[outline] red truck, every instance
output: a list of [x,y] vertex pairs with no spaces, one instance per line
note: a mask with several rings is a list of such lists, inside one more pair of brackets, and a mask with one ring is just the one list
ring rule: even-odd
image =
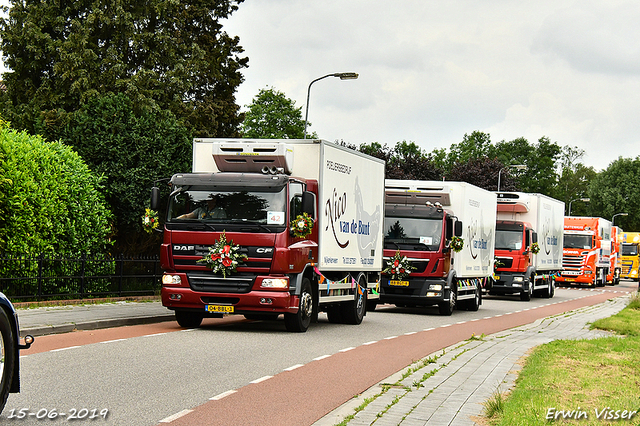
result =
[[[198,327],[205,317],[219,317],[225,314],[240,314],[249,319],[275,319],[284,314],[285,326],[288,331],[305,332],[320,311],[325,311],[330,322],[360,324],[366,312],[367,296],[378,283],[382,267],[383,243],[384,162],[353,150],[321,140],[195,139],[193,150],[193,172],[173,175],[161,249],[161,264],[164,271],[161,293],[163,305],[175,312],[177,322],[184,327]],[[158,190],[152,191],[152,206],[157,204]]]
[[535,292],[550,298],[555,294],[555,275],[562,269],[563,257],[562,245],[564,230],[564,203],[541,194],[516,192],[498,192],[497,197],[497,215],[495,253],[496,261],[496,270],[489,294],[519,294],[521,300],[529,301]]
[[565,217],[564,223],[563,264],[563,270],[556,279],[556,283],[577,284],[584,284],[590,286],[604,286],[611,266],[610,262],[611,246],[611,222],[605,219],[597,217],[572,217]]

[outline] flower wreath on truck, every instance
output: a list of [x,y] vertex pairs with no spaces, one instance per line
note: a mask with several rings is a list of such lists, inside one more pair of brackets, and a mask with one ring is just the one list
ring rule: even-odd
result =
[[393,257],[387,263],[388,267],[383,270],[383,273],[390,275],[392,280],[401,280],[409,275],[410,275],[411,271],[415,270],[416,268],[412,266],[410,262],[405,255],[403,257],[398,249]]
[[156,211],[146,208],[144,217],[143,215],[142,220],[143,229],[148,233],[152,233],[159,226],[158,213]]
[[219,239],[213,246],[209,247],[209,253],[196,262],[199,263],[206,263],[209,268],[216,274],[222,274],[224,278],[232,273],[236,272],[236,268],[240,263],[248,258],[245,254],[239,253],[239,245],[233,245],[233,241],[227,242],[225,231],[223,231]]
[[305,238],[312,233],[313,225],[313,220],[307,213],[303,213],[290,222],[290,228],[296,238]]

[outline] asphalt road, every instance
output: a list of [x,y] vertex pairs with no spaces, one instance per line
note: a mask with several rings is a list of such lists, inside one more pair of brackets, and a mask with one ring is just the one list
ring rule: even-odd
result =
[[[516,297],[486,297],[478,312],[457,311],[450,317],[438,316],[436,308],[402,309],[386,305],[368,314],[359,326],[330,324],[322,313],[318,324],[313,324],[306,333],[287,333],[282,320],[271,322],[251,322],[235,316],[219,320],[207,318],[200,329],[183,330],[174,322],[71,333],[37,338],[39,343],[21,357],[22,390],[20,394],[11,394],[0,419],[3,424],[43,424],[38,415],[60,413],[55,420],[46,419],[45,423],[60,424],[68,422],[71,414],[84,415],[84,419],[75,421],[114,425],[156,425],[188,410],[195,410],[189,415],[178,419],[171,424],[290,424],[298,426],[311,423],[352,396],[414,361],[428,355],[433,348],[449,346],[449,340],[460,341],[482,330],[505,329],[555,313],[598,302],[607,298],[606,292],[637,289],[637,283],[625,282],[618,286],[590,291],[558,288],[554,299],[536,298],[524,303]],[[27,417],[18,420],[21,410]]]

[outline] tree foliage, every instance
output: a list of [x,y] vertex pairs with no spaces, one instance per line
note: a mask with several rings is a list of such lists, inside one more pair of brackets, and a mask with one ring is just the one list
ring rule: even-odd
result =
[[64,140],[75,148],[93,170],[106,176],[104,191],[106,198],[114,213],[119,247],[122,251],[132,251],[131,244],[139,244],[141,238],[146,239],[141,227],[141,217],[148,206],[151,187],[157,179],[168,177],[175,173],[191,170],[191,137],[170,112],[161,110],[135,113],[133,103],[127,96],[120,94],[93,98],[72,116],[64,132]]
[[360,151],[367,154],[385,161],[385,178],[392,179],[435,180],[440,180],[442,177],[442,170],[434,162],[432,156],[424,153],[415,142],[409,142],[403,141],[397,143],[393,149],[389,148],[386,144],[383,146],[376,142],[369,144],[364,144],[359,147]]
[[101,193],[101,179],[91,171],[80,157],[69,147],[59,142],[45,142],[40,136],[33,136],[4,127],[0,131],[0,182],[2,189],[0,199],[0,252],[9,252],[25,255],[54,254],[59,255],[85,253],[103,253],[110,245],[109,238],[111,231],[111,214]]
[[197,136],[235,136],[242,117],[235,102],[235,90],[243,79],[240,70],[247,66],[248,59],[238,56],[243,52],[238,39],[224,32],[219,21],[228,17],[243,0],[228,0],[185,2],[166,0],[151,0],[123,2],[77,0],[73,2],[27,2],[12,0],[8,18],[0,20],[0,33],[5,64],[10,70],[2,76],[7,89],[3,97],[3,115],[16,127],[53,139],[69,119],[68,115],[95,97],[110,93],[126,93],[136,112],[148,109],[170,110]]
[[[591,180],[588,191],[588,196],[591,200],[588,204],[588,214],[595,216],[602,217],[609,220],[617,213],[628,213],[628,216],[620,216],[616,218],[615,224],[628,231],[640,231],[640,205],[638,201],[640,197],[640,156],[633,159],[620,157],[609,165],[607,169],[598,174]],[[572,216],[574,210],[572,206]]]
[[[287,97],[284,93],[279,91],[274,88],[261,89],[248,107],[248,111],[245,113],[244,120],[242,124],[242,136],[245,138],[273,138],[302,139],[304,136],[305,122],[302,116],[302,107],[296,107],[294,101]],[[312,138],[317,138],[317,134],[308,135]]]

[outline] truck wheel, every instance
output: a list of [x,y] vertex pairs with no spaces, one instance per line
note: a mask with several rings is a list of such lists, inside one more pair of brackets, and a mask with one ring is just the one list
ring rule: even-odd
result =
[[478,311],[481,303],[481,292],[480,287],[477,287],[474,296],[474,298],[468,301],[466,307],[467,311]]
[[189,311],[175,310],[175,316],[176,320],[181,327],[188,328],[196,328],[200,326],[202,321],[204,317],[204,313],[192,312],[194,311]]
[[299,308],[296,314],[285,313],[284,315],[286,330],[292,332],[305,332],[309,327],[311,320],[313,308],[313,299],[311,283],[309,279],[305,277],[302,281],[301,293],[299,299]]
[[2,358],[0,361],[0,374],[1,378],[0,385],[0,413],[5,405],[11,388],[13,377],[16,352],[16,338],[14,335],[10,322],[4,309],[0,308],[0,332],[1,336],[0,341]]
[[532,296],[533,286],[533,281],[530,277],[527,290],[523,290],[520,294],[520,299],[523,301],[530,301]]
[[340,307],[343,318],[346,324],[350,324],[357,325],[361,323],[366,313],[367,291],[366,282],[361,278],[359,282],[360,289],[362,290],[362,294],[359,294],[358,288],[355,288],[354,300],[349,302],[343,302]]
[[548,278],[548,283],[547,281],[548,286],[547,289],[544,294],[547,298],[553,298],[555,293],[555,280],[551,278]]
[[[451,288],[449,296],[449,301],[438,304],[439,314],[445,316],[451,316],[456,305],[457,296],[455,288]],[[453,284],[455,286],[455,280]]]

